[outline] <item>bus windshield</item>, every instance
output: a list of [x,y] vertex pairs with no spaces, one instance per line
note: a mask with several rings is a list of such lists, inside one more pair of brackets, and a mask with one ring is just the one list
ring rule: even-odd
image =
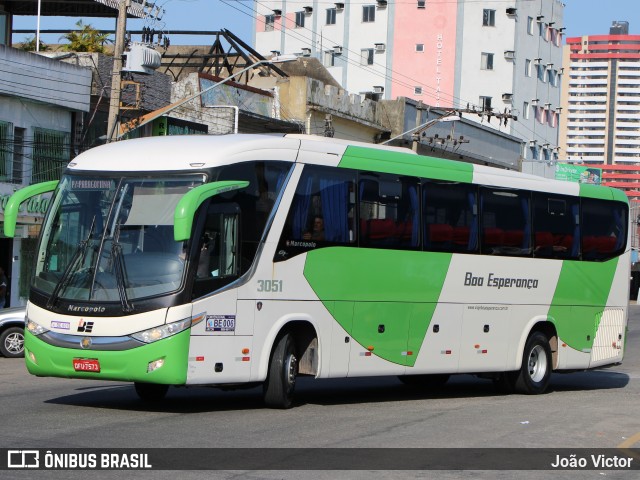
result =
[[185,262],[185,242],[173,240],[174,210],[180,198],[192,188],[203,183],[204,174],[155,178],[111,178],[69,175],[63,177],[44,226],[37,259],[34,287],[51,296],[48,303],[52,304],[59,298],[77,301],[120,301],[127,311],[130,307],[129,302],[134,299],[163,294],[176,290],[181,285]]

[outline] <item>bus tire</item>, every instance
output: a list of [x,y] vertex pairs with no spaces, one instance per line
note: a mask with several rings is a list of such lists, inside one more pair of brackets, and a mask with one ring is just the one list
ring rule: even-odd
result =
[[398,376],[399,380],[406,385],[414,388],[418,388],[428,390],[441,388],[446,384],[450,377],[450,374],[421,374],[417,375],[406,375]]
[[270,360],[267,378],[263,385],[264,401],[266,405],[271,408],[287,409],[291,407],[293,403],[293,396],[298,369],[298,361],[295,349],[295,345],[293,337],[289,332],[279,337],[277,341]]
[[135,382],[134,384],[136,392],[140,399],[146,402],[158,402],[164,399],[168,391],[169,385]]
[[523,354],[522,366],[515,379],[514,388],[517,393],[532,395],[537,394],[541,394],[545,392],[549,384],[552,368],[552,357],[551,350],[548,339],[542,332],[536,331],[531,334],[526,342]]

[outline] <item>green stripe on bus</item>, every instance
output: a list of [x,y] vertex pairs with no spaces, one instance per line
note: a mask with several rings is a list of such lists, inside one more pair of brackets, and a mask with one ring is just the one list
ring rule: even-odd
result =
[[373,354],[391,362],[403,365],[413,366],[432,318],[451,262],[452,254],[358,248],[335,247],[315,250],[308,253],[303,275],[330,313],[352,338],[365,348],[373,347]]
[[[69,378],[80,378],[100,380],[112,380],[177,385],[186,384],[190,335],[190,329],[168,338],[132,349],[119,351],[104,351],[61,348],[47,343],[25,330],[25,360],[28,371],[33,375]],[[76,372],[73,367],[73,358],[85,358],[98,359],[101,372]],[[149,362],[164,358],[164,366],[148,374],[147,369]],[[31,353],[35,357],[37,364],[31,358]]]
[[564,261],[550,310],[549,315],[554,322],[560,339],[565,343],[576,350],[581,351],[592,348],[598,321],[606,305],[612,286],[618,263],[618,258],[605,262],[592,262]]
[[609,188],[591,184],[583,184],[579,184],[580,189],[579,194],[582,197],[593,198],[597,199],[610,200],[612,199],[612,189]]
[[414,176],[439,180],[471,183],[473,178],[473,168],[472,164],[431,157],[420,156],[407,153],[374,149],[364,147],[348,146],[338,166],[344,168],[348,168],[366,171],[374,171]]

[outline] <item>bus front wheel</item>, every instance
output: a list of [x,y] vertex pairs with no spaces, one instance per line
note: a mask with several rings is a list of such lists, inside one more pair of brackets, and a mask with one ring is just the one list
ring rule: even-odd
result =
[[269,407],[274,408],[286,409],[291,407],[293,403],[293,396],[298,369],[298,362],[296,354],[294,339],[290,333],[286,333],[279,338],[273,351],[269,365],[268,375],[263,387],[264,397],[265,404]]
[[545,392],[549,384],[552,368],[552,357],[551,350],[548,339],[542,332],[537,331],[531,334],[525,345],[521,369],[513,376],[513,387],[516,392],[524,394],[541,394]]
[[156,402],[161,401],[165,397],[169,387],[169,385],[135,382],[134,384],[136,392],[140,399],[146,402]]

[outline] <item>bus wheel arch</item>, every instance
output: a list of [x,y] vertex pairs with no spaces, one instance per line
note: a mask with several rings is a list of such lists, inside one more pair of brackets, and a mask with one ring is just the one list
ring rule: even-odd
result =
[[316,331],[312,324],[306,321],[297,321],[293,320],[284,325],[280,330],[276,337],[270,352],[266,378],[263,385],[263,391],[265,403],[268,407],[285,409],[292,407],[296,379],[298,375],[318,375],[318,339]]
[[552,371],[558,367],[558,339],[557,332],[553,323],[549,321],[541,321],[534,324],[523,341],[518,351],[520,361],[517,370],[502,373],[497,380],[498,388],[505,393],[540,394],[544,393],[547,389]]

